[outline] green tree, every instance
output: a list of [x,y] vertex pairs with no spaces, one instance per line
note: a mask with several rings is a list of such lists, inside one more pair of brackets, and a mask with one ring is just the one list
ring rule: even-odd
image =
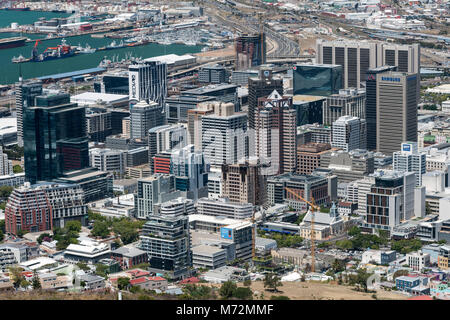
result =
[[356,279],[356,284],[366,292],[367,292],[367,281],[371,274],[369,273],[364,269],[358,269]]
[[232,297],[233,297],[235,290],[236,292],[237,287],[235,283],[231,281],[227,281],[223,283],[219,290],[219,292],[220,296],[224,299],[228,299]]
[[10,195],[14,189],[13,187],[9,186],[1,186],[0,189],[0,198],[7,199]]
[[253,294],[252,290],[248,287],[239,287],[234,291],[233,296],[234,297],[241,300],[251,300],[253,296]]
[[243,285],[248,287],[251,286],[252,281],[249,279],[248,279],[244,281],[243,284]]
[[271,300],[290,300],[290,298],[286,296],[276,296],[272,295],[270,299]]
[[86,263],[85,262],[81,262],[81,261],[77,263],[76,262],[76,266],[82,270],[85,271],[91,270],[90,269]]
[[274,273],[269,273],[268,275],[267,273],[264,279],[264,288],[268,287],[271,290],[276,292],[279,290],[276,288],[283,285],[278,276]]
[[121,290],[127,289],[130,284],[130,279],[126,277],[119,277],[117,281],[118,281],[118,288]]
[[108,223],[105,221],[96,220],[93,227],[91,234],[94,236],[98,236],[103,238],[107,238],[110,234]]
[[32,286],[34,290],[41,289],[41,285],[39,277],[36,271],[35,270],[32,281]]
[[334,259],[334,260],[331,266],[332,270],[336,273],[341,272],[345,270],[345,262],[339,259]]
[[341,249],[344,250],[348,250],[352,248],[353,246],[353,244],[351,240],[338,240],[340,241],[336,241],[336,246]]
[[65,227],[69,232],[71,231],[77,233],[79,233],[81,230],[81,222],[76,220],[74,220],[66,223]]
[[95,274],[99,276],[104,277],[106,278],[108,273],[109,273],[108,268],[109,267],[103,264],[97,264],[95,265],[96,269]]
[[22,274],[23,269],[20,267],[14,266],[9,268],[9,271],[11,274],[10,278],[12,279],[14,287],[17,289],[25,278]]
[[13,173],[21,173],[23,172],[23,168],[19,165],[14,165],[13,168]]
[[4,235],[2,230],[0,230],[0,242],[2,242],[4,238]]
[[361,230],[357,226],[353,226],[349,229],[348,234],[350,236],[356,236],[360,234],[361,234]]

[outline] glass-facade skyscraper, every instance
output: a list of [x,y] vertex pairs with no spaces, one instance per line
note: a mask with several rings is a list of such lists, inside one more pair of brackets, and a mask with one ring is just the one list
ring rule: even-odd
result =
[[342,66],[326,64],[316,64],[312,65],[302,64],[298,64],[293,67],[293,95],[300,95],[328,96],[339,92],[339,89],[342,89]]
[[86,131],[85,108],[77,105],[76,103],[70,103],[70,96],[67,94],[51,94],[49,95],[36,97],[36,105],[30,108],[24,109],[23,121],[24,131],[24,151],[26,178],[28,182],[35,183],[38,181],[48,181],[62,176],[64,171],[75,170],[89,167],[88,140]]

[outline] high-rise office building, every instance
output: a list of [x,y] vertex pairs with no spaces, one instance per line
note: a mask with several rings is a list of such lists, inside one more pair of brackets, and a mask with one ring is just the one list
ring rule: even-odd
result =
[[0,175],[8,175],[13,174],[13,166],[12,161],[8,159],[8,155],[4,153],[3,152],[3,147],[0,146]]
[[417,142],[405,142],[401,144],[401,151],[397,151],[393,153],[393,169],[400,172],[414,172],[416,176],[416,186],[422,186],[422,175],[426,173],[426,152],[419,152]]
[[332,128],[332,141],[331,143],[332,147],[341,149],[345,151],[350,151],[356,149],[366,149],[366,123],[364,119],[360,119],[357,117],[348,116],[344,116],[339,118],[333,123]]
[[101,171],[107,171],[113,173],[116,178],[120,178],[124,175],[127,164],[127,153],[123,151],[119,150],[115,150],[102,148],[92,148],[89,150],[90,166],[96,168]]
[[36,97],[36,106],[30,107],[24,110],[24,155],[26,171],[26,179],[32,183],[39,181],[48,181],[60,177],[66,171],[82,169],[89,166],[88,141],[86,129],[85,108],[69,102],[70,98],[68,94],[51,94],[49,95]]
[[16,110],[17,118],[17,137],[19,147],[24,147],[23,138],[23,109],[29,107],[34,106],[35,101],[35,97],[42,94],[42,81],[23,81],[21,77],[15,85]]
[[368,70],[380,67],[386,65],[399,67],[399,72],[420,73],[420,48],[419,44],[407,45],[391,44],[378,42],[352,41],[326,41],[318,39],[316,45],[317,63],[335,64],[343,66],[343,88],[355,87],[360,88],[365,79]]
[[291,108],[293,100],[289,97],[283,97],[275,90],[266,98],[258,98],[258,107],[255,113],[255,154],[263,164],[267,164],[271,167],[266,169],[266,175],[273,175],[288,172],[294,172],[296,167],[296,110]]
[[325,103],[326,97],[315,96],[303,95],[296,95],[292,97],[293,104],[292,106],[297,112],[297,126],[301,126],[307,124],[312,124],[316,123],[319,124],[323,124],[323,106]]
[[251,203],[254,205],[261,205],[265,203],[265,177],[263,176],[261,171],[262,167],[257,158],[249,158],[241,161],[235,164],[226,164],[222,165],[222,196],[229,198],[232,202],[247,203]]
[[390,231],[404,221],[411,219],[414,215],[414,200],[415,176],[413,172],[409,172],[387,171],[379,170],[372,175],[376,178],[370,192],[366,194],[367,210],[365,221],[362,226],[371,229],[380,229]]
[[170,168],[170,173],[175,175],[176,179],[176,189],[180,191],[183,196],[189,199],[196,200],[202,197],[207,197],[208,193],[208,189],[207,185],[208,177],[207,169],[202,151],[194,151],[194,145],[187,145],[186,147],[171,151]]
[[327,143],[318,143],[310,142],[310,143],[299,145],[297,149],[297,166],[296,173],[299,174],[310,175],[316,169],[320,167],[320,163],[322,155],[330,151],[331,145]]
[[376,127],[377,151],[387,154],[391,154],[400,149],[402,142],[407,141],[417,142],[417,97],[416,93],[418,77],[417,74],[413,74],[397,72],[388,72],[375,75],[377,78],[377,118]]
[[198,81],[201,83],[206,83],[219,84],[227,82],[226,80],[227,76],[227,72],[224,66],[217,65],[214,65],[210,66],[206,66],[201,68],[198,73]]
[[132,138],[146,139],[148,135],[148,130],[155,127],[160,126],[164,124],[164,117],[162,113],[163,108],[158,103],[151,101],[149,102],[141,101],[136,104],[131,106],[130,111],[130,133]]
[[338,91],[343,88],[342,83],[342,66],[335,64],[298,64],[293,67],[293,95],[300,95],[327,96],[340,92]]
[[105,142],[106,137],[112,134],[111,113],[108,109],[99,107],[91,107],[86,109],[86,123],[87,133],[90,141],[101,142]]
[[135,198],[136,218],[141,219],[147,219],[150,215],[159,213],[161,204],[170,200],[176,199],[181,196],[180,192],[175,190],[175,176],[173,175],[154,174],[152,176],[138,180],[138,190]]
[[339,90],[339,93],[328,96],[324,102],[323,107],[323,125],[330,125],[334,122],[339,118],[343,116],[350,116],[357,117],[361,119],[365,119],[366,115],[366,95],[364,90],[352,88],[348,89]]
[[377,74],[381,74],[390,71],[396,71],[397,67],[393,66],[381,66],[383,67],[374,68],[367,70],[366,83],[366,112],[367,134],[367,150],[376,150],[376,136],[377,132],[376,128],[377,118]]
[[149,270],[158,273],[164,273],[173,279],[179,279],[189,276],[189,269],[192,265],[192,256],[189,229],[189,220],[188,216],[181,213],[175,212],[170,214],[150,214],[147,218],[147,222],[144,224],[142,233],[140,237],[139,249],[143,250],[147,252],[149,264]]
[[251,218],[254,210],[254,205],[250,203],[246,203],[234,202],[227,198],[220,198],[214,199],[206,198],[202,198],[197,201],[197,213],[199,214],[230,218],[233,219],[247,219]]
[[248,120],[249,128],[254,129],[255,127],[255,113],[258,106],[258,99],[269,95],[275,90],[282,95],[283,93],[283,80],[280,78],[273,78],[272,74],[273,70],[270,66],[261,66],[259,72],[259,77],[248,77]]
[[266,41],[265,32],[257,35],[243,35],[239,37],[235,40],[235,70],[246,70],[252,67],[258,66],[262,64],[266,63]]
[[197,108],[195,109],[188,110],[188,143],[194,145],[195,151],[202,151],[202,117],[206,115],[210,114],[214,112],[214,104],[219,102],[205,102],[197,105]]
[[157,61],[146,61],[129,65],[129,93],[130,101],[139,101],[144,100],[148,102],[152,101],[163,107],[165,106],[165,100],[167,96],[167,64]]
[[236,113],[234,110],[234,105],[230,103],[222,103],[214,105],[214,113],[206,115],[202,117],[202,148],[206,160],[211,164],[219,165],[236,163],[241,159],[249,156],[249,147],[247,127],[247,115],[243,113]]
[[154,173],[154,159],[153,159],[155,155],[164,151],[171,150],[179,149],[185,147],[187,143],[187,130],[185,125],[181,124],[169,124],[152,128],[148,132],[149,160],[150,168],[150,172]]

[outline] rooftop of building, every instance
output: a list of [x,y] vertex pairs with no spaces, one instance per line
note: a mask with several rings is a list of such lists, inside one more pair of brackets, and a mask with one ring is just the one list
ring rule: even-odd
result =
[[120,254],[126,257],[133,257],[142,255],[146,253],[146,252],[137,248],[133,246],[123,246],[119,248],[112,251],[113,254]]
[[120,101],[124,101],[128,100],[129,96],[128,95],[112,94],[108,93],[88,92],[84,92],[84,93],[73,95],[70,98],[72,102],[86,102],[86,101],[95,103],[99,101],[102,101],[106,103],[111,103]]
[[288,182],[307,183],[311,183],[319,181],[324,179],[324,177],[317,175],[303,175],[292,173],[285,173],[279,175],[268,178],[267,181],[278,182],[283,182],[281,181]]
[[239,85],[223,83],[221,84],[213,84],[197,88],[184,91],[183,94],[202,95],[206,94],[220,90],[223,90],[233,88],[237,88],[238,86]]
[[168,65],[174,64],[178,62],[183,62],[188,61],[193,59],[196,60],[196,57],[188,54],[183,55],[171,54],[166,54],[168,55],[163,55],[144,59],[144,61],[148,62],[157,61],[164,63]]
[[202,245],[199,245],[192,247],[192,250],[193,254],[203,254],[212,255],[224,252],[224,251],[225,250],[218,247],[204,244],[200,244]]

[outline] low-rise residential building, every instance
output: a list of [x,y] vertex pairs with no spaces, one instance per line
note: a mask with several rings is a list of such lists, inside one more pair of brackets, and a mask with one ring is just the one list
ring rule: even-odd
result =
[[426,286],[428,283],[428,278],[426,277],[414,276],[400,276],[395,279],[396,287],[398,290],[403,291],[410,293],[415,288],[422,286]]
[[102,277],[95,275],[90,274],[86,274],[79,277],[81,283],[85,284],[84,285],[85,290],[94,290],[101,289],[105,288],[105,279]]
[[148,290],[158,290],[156,289],[163,291],[167,290],[168,286],[168,281],[165,279],[159,276],[156,276],[152,277],[141,277],[134,279],[130,280],[130,285],[140,287],[141,289]]
[[66,289],[72,286],[72,284],[71,280],[69,276],[58,276],[57,274],[53,273],[49,272],[51,273],[40,274],[39,276],[39,280],[41,284],[41,288],[44,290],[53,289],[53,290],[60,289]]
[[440,248],[440,249],[438,257],[438,267],[441,269],[445,270],[449,270],[450,251],[450,245],[445,245]]
[[412,253],[406,255],[408,265],[415,271],[420,271],[424,268],[429,266],[430,264],[430,255],[422,252],[423,251],[420,251]]
[[134,267],[140,264],[148,262],[148,257],[146,252],[137,248],[133,246],[129,245],[130,246],[123,246],[111,252],[111,258],[119,262],[122,269],[129,269]]

